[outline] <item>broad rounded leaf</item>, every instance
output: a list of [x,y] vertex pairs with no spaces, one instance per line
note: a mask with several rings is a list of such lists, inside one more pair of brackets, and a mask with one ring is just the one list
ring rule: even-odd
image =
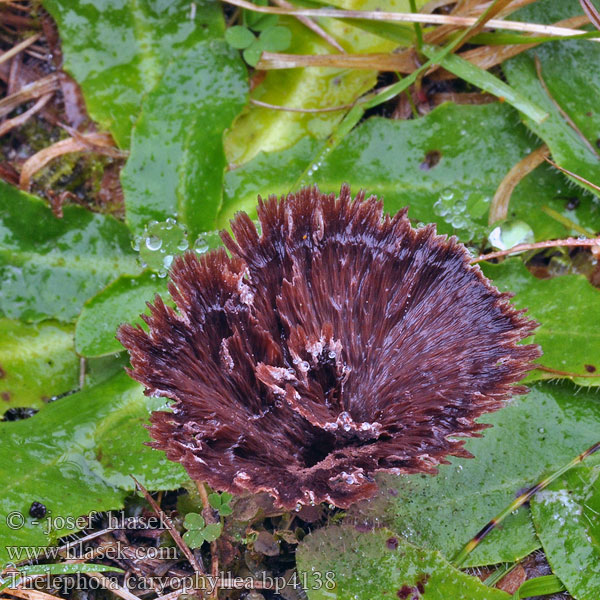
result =
[[[123,373],[97,386],[58,400],[30,419],[0,424],[0,484],[4,491],[0,500],[0,565],[16,560],[6,546],[45,546],[75,529],[67,525],[55,530],[46,533],[48,521],[30,517],[28,511],[33,501],[42,502],[54,518],[73,518],[90,512],[121,508],[126,493],[134,488],[132,474],[144,485],[152,490],[177,488],[185,478],[185,474],[179,466],[164,460],[163,454],[144,446],[149,437],[144,425],[150,411],[165,405],[163,400],[144,397],[140,387]],[[15,513],[17,520],[9,521],[6,516]],[[24,515],[21,522],[18,515]]]
[[526,268],[520,259],[514,258],[497,265],[485,264],[482,268],[486,275],[491,278],[499,289],[515,293],[514,303],[521,308],[528,308],[528,313],[541,324],[531,339],[542,347],[543,355],[537,362],[560,372],[557,373],[531,372],[530,379],[565,377],[564,372],[585,375],[574,380],[581,385],[600,385],[600,291],[591,285],[583,275],[565,275],[547,279],[536,279]]
[[232,26],[227,29],[225,33],[225,39],[233,48],[240,49],[246,48],[256,39],[254,35],[247,27],[239,26]]
[[65,206],[61,220],[55,217],[45,202],[0,181],[0,286],[2,290],[0,297],[0,313],[10,318],[33,321],[51,318],[69,322],[75,319],[85,301],[121,273],[139,273],[135,254],[131,248],[129,231],[125,225],[111,217],[95,213],[78,206]]
[[12,407],[28,407],[39,408],[43,406],[54,396],[71,390],[78,385],[79,375],[79,359],[75,352],[72,326],[66,325],[51,321],[46,321],[36,324],[27,324],[7,319],[0,319],[0,415]]
[[75,341],[78,354],[88,357],[95,357],[104,356],[122,351],[123,347],[115,337],[117,329],[121,324],[128,322],[142,322],[138,316],[146,310],[146,302],[152,301],[157,293],[166,295],[166,279],[159,278],[156,274],[146,272],[138,276],[123,276],[113,282],[85,304],[78,319],[75,332]]
[[278,52],[288,49],[292,39],[292,34],[289,28],[282,26],[276,26],[267,29],[262,32],[259,39],[265,51],[274,52]]
[[532,501],[532,513],[535,525],[550,565],[572,595],[579,600],[597,600],[600,596],[600,459],[596,456],[568,472],[549,488],[537,494]]
[[502,591],[485,586],[479,579],[465,574],[451,566],[438,552],[418,548],[400,539],[390,530],[383,528],[370,533],[362,532],[346,526],[330,526],[311,533],[298,547],[297,559],[300,578],[309,600],[364,600],[377,598],[435,600],[509,600],[509,595]]
[[[600,94],[600,76],[597,66],[600,60],[600,45],[590,40],[564,40],[542,44],[521,54],[503,64],[503,70],[511,86],[525,94],[529,99],[549,113],[550,117],[541,123],[536,123],[527,118],[523,121],[532,131],[546,142],[552,153],[553,159],[561,166],[596,184],[600,184],[600,149],[597,145],[600,131],[600,117],[596,100]],[[531,4],[512,16],[519,20],[540,23],[551,23],[583,13],[581,6],[577,0],[542,0]],[[575,130],[560,112],[555,103],[573,120],[586,141]],[[536,56],[539,61],[543,80],[547,91],[539,78],[535,65]]]
[[[382,491],[371,502],[358,505],[351,513],[352,520],[383,523],[413,543],[441,551],[449,560],[493,517],[512,502],[521,489],[534,484],[543,477],[552,473],[597,441],[600,428],[600,397],[593,391],[584,390],[565,382],[558,384],[537,383],[528,396],[516,398],[509,406],[483,420],[494,425],[482,438],[469,440],[466,447],[476,456],[475,460],[452,459],[452,464],[440,467],[437,477],[387,475],[378,479]],[[501,528],[494,530],[466,560],[466,567],[517,561],[539,547],[527,507],[523,507],[504,521]]]
[[[318,184],[322,191],[335,192],[344,181],[350,183],[354,189],[364,189],[383,198],[386,210],[392,213],[409,205],[409,217],[426,223],[436,222],[440,233],[457,234],[462,241],[483,240],[489,231],[488,218],[490,203],[499,184],[513,166],[536,147],[527,129],[515,122],[519,118],[515,110],[499,103],[480,106],[461,106],[445,103],[421,119],[395,121],[376,117],[368,119],[347,136],[313,171],[307,180]],[[600,206],[581,190],[572,190],[562,175],[543,164],[519,184],[511,197],[509,217],[529,222],[538,240],[571,235],[572,231],[541,210],[544,205],[594,233],[600,221]],[[256,196],[286,193],[293,188],[303,172],[318,153],[321,144],[306,137],[293,148],[279,152],[261,154],[251,162],[226,174],[223,204],[216,221],[223,228],[238,209],[255,215]]]
[[214,221],[222,199],[222,184],[226,163],[223,147],[223,134],[246,102],[248,84],[246,70],[237,52],[224,41],[211,41],[197,44],[171,66],[157,87],[147,97],[132,136],[131,153],[122,174],[128,223],[135,232],[141,233],[150,220],[164,221],[175,216],[187,229],[192,236],[214,228]]
[[103,127],[109,130],[121,147],[129,147],[132,125],[138,117],[141,103],[144,97],[158,82],[168,68],[172,68],[173,60],[186,60],[179,57],[202,40],[218,38],[223,35],[224,25],[220,4],[214,0],[191,3],[187,0],[132,2],[125,0],[95,0],[91,2],[74,2],[70,0],[44,0],[43,4],[57,22],[61,39],[61,47],[65,57],[65,66],[81,87],[90,116]]

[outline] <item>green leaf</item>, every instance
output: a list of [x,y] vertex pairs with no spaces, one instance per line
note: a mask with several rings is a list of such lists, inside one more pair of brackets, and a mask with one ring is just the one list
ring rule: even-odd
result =
[[[252,90],[251,97],[257,100],[279,106],[297,108],[321,108],[349,104],[372,88],[376,82],[378,74],[374,71],[334,68],[311,68],[275,70],[268,71],[263,81]],[[281,150],[295,144],[305,136],[323,138],[329,135],[342,118],[345,111],[314,114],[274,110],[250,104],[236,120],[235,125],[228,133],[225,140],[226,155],[230,164],[240,165],[246,163],[260,153]],[[397,44],[348,24],[329,19],[318,21],[320,25],[340,43],[349,52],[391,52]],[[339,52],[295,19],[281,17],[260,28],[265,29],[276,24],[284,26],[292,32],[292,39],[288,51],[293,54],[328,54]],[[386,10],[387,0],[382,3],[377,0],[335,0],[332,5],[349,9],[374,10]],[[408,0],[399,0],[390,5],[390,10],[401,11],[410,9]],[[244,58],[250,65],[258,62],[258,49],[244,54]],[[257,25],[247,24],[253,29],[257,29]]]
[[565,587],[559,578],[554,575],[547,575],[533,578],[524,582],[513,596],[513,600],[518,600],[535,596],[539,596],[553,594],[561,592],[565,590]]
[[[548,118],[548,113],[532,102],[528,98],[487,71],[468,61],[454,54],[448,54],[441,62],[441,66],[466,81],[502,99],[538,124]],[[432,58],[438,50],[438,48],[426,45],[423,50],[427,58]]]
[[208,495],[208,499],[210,504],[213,508],[217,509],[221,507],[222,501],[221,497],[219,493],[212,493]]
[[[245,21],[253,30],[258,31],[262,31],[268,28],[275,26],[279,20],[279,16],[274,14],[267,14],[253,13],[245,10],[244,13],[245,17]],[[248,15],[252,14],[254,18],[248,19]]]
[[[566,275],[549,279],[537,279],[529,273],[520,259],[514,258],[497,265],[485,264],[481,267],[485,273],[501,291],[510,291],[515,293],[514,304],[520,308],[527,308],[529,315],[541,324],[532,337],[533,342],[541,345],[544,353],[538,362],[546,366],[559,371],[588,375],[598,372],[598,377],[588,377],[576,378],[576,382],[581,385],[600,385],[600,291],[592,286],[583,275]],[[549,374],[538,371],[529,376],[539,378],[549,377],[556,378],[559,374]]]
[[246,48],[256,39],[254,35],[247,27],[241,26],[232,26],[227,29],[225,33],[225,39],[233,48],[240,49]]
[[275,26],[264,30],[260,35],[259,39],[265,51],[275,52],[279,52],[287,49],[291,45],[292,35],[289,28],[282,26]]
[[250,46],[243,51],[243,57],[246,62],[249,66],[255,67],[259,61],[262,53],[264,49],[260,40],[255,39]]
[[[489,205],[498,186],[511,168],[534,148],[529,131],[517,123],[517,113],[507,105],[462,106],[446,103],[422,118],[406,121],[372,118],[359,125],[325,160],[305,183],[316,183],[324,192],[339,192],[341,182],[350,182],[355,193],[360,189],[383,197],[386,210],[392,213],[408,205],[410,218],[425,222],[437,222],[439,233],[457,233],[463,241],[487,235]],[[314,156],[318,146],[313,140],[304,139],[294,147],[281,152],[261,154],[251,162],[226,174],[223,204],[217,224],[225,227],[236,210],[244,210],[254,217],[257,195],[282,194],[288,193]],[[546,205],[577,224],[595,231],[600,221],[600,207],[591,197],[580,197],[576,210],[569,210],[570,200],[565,195],[573,196],[564,177],[543,164],[517,186],[511,198],[509,216],[529,222],[538,240],[568,235],[572,232],[540,209]],[[426,170],[428,153],[440,152],[439,163]]]
[[88,357],[96,357],[109,355],[123,350],[122,346],[115,337],[117,329],[122,323],[130,323],[141,324],[140,314],[149,312],[145,303],[153,300],[156,294],[167,297],[167,280],[160,278],[154,273],[146,272],[137,276],[123,276],[114,281],[85,304],[78,319],[75,332],[75,341],[78,354]]
[[207,542],[212,542],[219,538],[222,531],[222,527],[221,523],[211,523],[213,524],[208,524],[202,532],[204,537]]
[[221,202],[223,177],[226,164],[223,148],[223,133],[246,102],[247,90],[246,71],[237,52],[223,41],[212,41],[196,45],[171,66],[160,83],[146,100],[132,136],[131,154],[122,173],[122,179],[128,223],[134,231],[141,233],[149,220],[162,221],[174,216],[194,235],[214,227],[214,220]]
[[7,319],[0,319],[0,415],[12,407],[28,407],[41,408],[53,396],[61,394],[77,387],[79,375],[79,359],[74,351],[73,327],[50,321],[34,324],[27,324]]
[[[7,546],[33,547],[50,545],[59,538],[84,526],[60,521],[97,511],[122,508],[125,495],[134,489],[132,474],[146,487],[153,490],[178,488],[187,477],[180,466],[165,459],[164,453],[149,448],[143,444],[150,439],[144,426],[150,411],[164,408],[164,400],[145,397],[140,386],[122,373],[103,383],[58,400],[30,419],[14,422],[0,423],[0,484],[4,491],[0,500],[0,564],[16,561],[15,557],[10,555]],[[30,517],[28,511],[33,501],[44,503],[57,529],[50,528],[47,518],[36,520]],[[22,521],[8,522],[7,515],[22,515]]]
[[[597,68],[600,57],[600,48],[597,43],[586,40],[572,40],[546,43],[519,55],[503,64],[503,70],[511,86],[520,91],[550,114],[550,118],[539,125],[525,118],[526,125],[547,143],[557,164],[595,183],[600,182],[600,150],[596,147],[600,126],[600,114],[596,109],[595,100],[600,93],[600,75]],[[561,2],[543,0],[534,3],[512,15],[515,19],[541,23],[553,23],[564,18],[582,14],[581,6],[577,0],[565,0]],[[536,72],[535,55],[540,59],[543,78],[553,98],[575,123],[588,141],[588,147],[562,116],[543,87]]]
[[537,494],[532,502],[532,513],[535,525],[548,560],[553,570],[565,585],[570,594],[579,600],[597,600],[600,596],[600,572],[598,568],[600,561],[600,458],[596,456],[588,459],[582,464],[574,468],[547,489]]
[[233,513],[233,510],[229,504],[233,496],[226,492],[221,493],[223,494],[216,493],[212,493],[208,495],[209,502],[212,507],[218,511],[221,516],[227,516]]
[[32,321],[53,318],[68,322],[74,320],[86,299],[94,295],[116,276],[122,273],[135,273],[139,271],[126,226],[111,217],[95,213],[77,206],[65,206],[63,219],[57,219],[42,200],[19,191],[6,183],[0,181],[0,286],[2,290],[0,297],[0,313],[10,318]]
[[[258,31],[261,30],[261,26],[263,23],[267,23],[267,27],[277,22],[279,15],[259,13],[251,10],[244,9],[242,12],[242,20],[244,25]],[[268,0],[254,0],[254,4],[258,6],[268,6]]]
[[120,147],[129,147],[132,126],[138,116],[143,98],[157,84],[171,62],[203,40],[221,37],[225,31],[220,4],[213,0],[192,3],[188,0],[133,2],[126,0],[95,0],[91,2],[73,2],[69,0],[44,0],[43,4],[57,22],[61,39],[61,47],[65,57],[65,68],[80,85],[86,101],[86,107],[92,119],[111,132]]
[[196,513],[188,513],[185,517],[183,525],[188,530],[183,537],[184,541],[192,548],[199,548],[205,541],[210,542],[214,541],[220,536],[222,529],[221,523],[207,524],[202,516]]
[[[414,544],[440,551],[449,560],[492,518],[512,502],[519,491],[558,469],[598,440],[600,425],[600,402],[595,392],[575,387],[569,381],[558,384],[537,383],[529,394],[515,399],[501,411],[484,417],[483,422],[493,424],[480,438],[468,440],[465,447],[474,454],[475,459],[450,459],[452,464],[440,466],[438,476],[413,475],[409,476],[379,475],[380,490],[373,500],[358,505],[349,511],[351,519],[376,521],[391,528]],[[527,507],[522,507],[517,513],[508,517],[499,529],[493,530],[467,559],[465,567],[517,561],[539,547]]]
[[465,574],[451,566],[438,552],[418,548],[396,537],[391,530],[379,529],[371,533],[359,532],[353,528],[344,526],[330,526],[317,530],[309,535],[299,544],[296,556],[300,577],[309,600],[346,600],[384,598],[397,598],[431,600],[509,600],[510,596],[504,592],[486,587],[479,579]]
[[206,525],[205,520],[200,514],[194,513],[188,513],[185,517],[183,525],[188,530],[199,530],[204,529],[205,525]]

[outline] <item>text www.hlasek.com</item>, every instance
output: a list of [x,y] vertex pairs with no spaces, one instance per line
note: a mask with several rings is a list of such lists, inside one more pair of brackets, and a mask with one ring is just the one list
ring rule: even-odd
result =
[[143,560],[151,559],[164,560],[177,560],[177,550],[173,547],[139,547],[123,546],[120,541],[112,545],[91,551],[89,555],[78,545],[66,548],[39,546],[5,546],[10,562],[16,562],[41,558],[53,560],[59,560],[63,559],[78,560],[89,558],[98,558],[100,552],[102,558],[112,560],[132,559]]

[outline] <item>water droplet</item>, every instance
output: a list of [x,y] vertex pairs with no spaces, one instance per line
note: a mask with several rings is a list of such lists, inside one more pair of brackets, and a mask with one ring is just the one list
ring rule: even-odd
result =
[[194,251],[198,254],[203,254],[207,252],[209,248],[208,244],[206,240],[203,236],[199,236],[194,243],[193,248]]
[[154,235],[150,235],[152,236],[147,237],[145,241],[146,246],[149,250],[154,251],[156,251],[160,249],[162,245],[162,240],[158,237]]
[[184,228],[178,224],[174,218],[168,218],[165,222],[152,221],[148,223],[141,238],[144,242],[139,244],[139,259],[143,266],[146,266],[158,273],[160,277],[165,277],[172,261],[174,257],[187,249],[188,245],[186,232]]
[[535,238],[532,228],[525,222],[517,220],[509,220],[494,228],[489,235],[489,241],[493,247],[499,250],[506,250],[518,245],[534,242]]
[[452,200],[454,197],[454,191],[450,188],[444,188],[440,194],[440,200],[447,201],[445,202]]

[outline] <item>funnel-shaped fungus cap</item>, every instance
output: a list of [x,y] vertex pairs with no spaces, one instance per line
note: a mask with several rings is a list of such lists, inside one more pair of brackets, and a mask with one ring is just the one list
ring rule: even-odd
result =
[[151,419],[152,446],[164,450],[169,459],[182,463],[192,478],[233,493],[266,491],[286,510],[301,504],[327,502],[343,508],[376,492],[373,475],[380,471],[399,473],[434,473],[447,456],[470,456],[458,438],[474,436],[486,426],[475,421],[480,415],[500,408],[511,395],[524,392],[524,388],[512,385],[524,376],[540,353],[538,346],[518,344],[537,326],[509,303],[510,295],[499,292],[470,261],[466,249],[455,240],[436,235],[434,226],[412,229],[404,209],[393,217],[384,216],[381,201],[360,194],[353,201],[348,187],[343,185],[339,197],[309,187],[281,199],[259,200],[260,235],[247,214],[239,214],[231,224],[234,237],[221,233],[231,257],[222,248],[200,257],[190,252],[174,261],[169,290],[178,310],[171,309],[157,297],[146,320],[150,332],[126,324],[117,335],[131,354],[132,376],[146,387],[146,393],[174,399],[172,412],[153,412]]

